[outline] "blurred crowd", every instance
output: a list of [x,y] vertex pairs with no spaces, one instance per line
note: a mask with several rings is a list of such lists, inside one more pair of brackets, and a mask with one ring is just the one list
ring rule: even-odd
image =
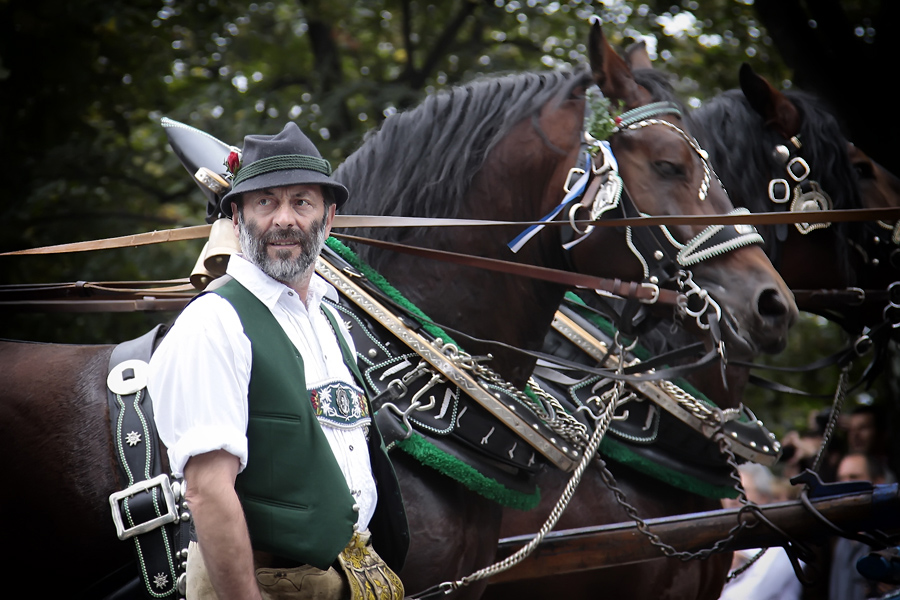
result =
[[[745,463],[740,466],[741,481],[749,501],[760,505],[796,499],[803,487],[791,485],[790,479],[807,469],[815,470],[825,483],[863,480],[876,484],[897,483],[897,464],[890,451],[890,428],[884,413],[873,404],[858,404],[837,419],[828,445],[822,450],[830,419],[830,409],[812,412],[806,431],[790,431],[782,438],[783,452],[781,460],[772,469],[756,463]],[[799,563],[804,572],[815,576],[813,583],[804,586],[799,580],[789,557],[783,548],[739,550],[734,553],[732,570],[736,575],[725,585],[720,600],[807,600],[811,599],[856,600],[900,598],[900,573],[896,583],[867,578],[863,573],[872,575],[872,559],[890,555],[900,565],[899,549],[889,548],[878,554],[862,541],[835,536],[829,543],[816,548],[816,557],[811,564]],[[725,508],[741,506],[739,500],[723,500]],[[887,559],[877,564],[895,564]]]

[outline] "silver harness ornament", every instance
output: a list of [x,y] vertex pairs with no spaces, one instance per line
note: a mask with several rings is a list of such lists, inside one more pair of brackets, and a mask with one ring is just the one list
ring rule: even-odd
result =
[[[788,176],[793,183],[789,182],[787,178],[775,178],[769,181],[768,188],[769,199],[776,204],[784,204],[790,201],[789,211],[799,213],[813,211],[823,211],[832,210],[833,203],[830,197],[822,188],[818,182],[809,178],[811,171],[809,164],[800,156],[791,156],[792,152],[786,145],[778,144],[772,155],[784,165]],[[817,229],[823,229],[831,226],[828,221],[818,223],[794,223],[797,230],[804,235]],[[799,150],[802,146],[798,136],[794,136],[789,139],[795,149]]]

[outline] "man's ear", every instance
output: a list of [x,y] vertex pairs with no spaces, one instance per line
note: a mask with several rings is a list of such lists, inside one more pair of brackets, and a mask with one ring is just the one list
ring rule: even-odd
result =
[[232,217],[233,226],[235,234],[238,238],[240,237],[239,226],[239,211],[238,206],[236,202],[232,201],[231,203]]
[[336,213],[336,204],[330,204],[327,209],[326,218],[326,224],[325,237],[327,238],[330,234],[332,226],[333,221]]

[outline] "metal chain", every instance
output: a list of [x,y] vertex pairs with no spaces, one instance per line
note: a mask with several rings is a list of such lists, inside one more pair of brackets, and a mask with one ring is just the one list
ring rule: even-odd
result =
[[724,551],[727,544],[733,541],[737,534],[749,525],[743,517],[746,513],[759,510],[758,506],[748,500],[742,485],[737,467],[737,461],[730,447],[730,440],[720,431],[714,437],[719,446],[720,452],[726,456],[726,461],[732,469],[730,476],[735,482],[734,486],[739,495],[739,500],[744,506],[738,517],[738,523],[730,529],[727,536],[717,541],[710,547],[695,552],[681,551],[662,541],[658,535],[651,531],[647,523],[639,516],[635,507],[628,502],[625,494],[618,486],[614,477],[602,459],[597,459],[603,481],[613,493],[617,502],[620,506],[636,524],[638,531],[642,534],[667,557],[679,559],[686,562],[695,559],[705,559],[715,553]]
[[[848,385],[849,364],[842,368],[834,396],[831,413],[823,435],[823,439],[813,463],[812,470],[818,472],[826,449],[830,441],[844,402]],[[748,569],[765,554],[768,548],[763,548],[745,564],[731,572],[726,578],[726,582],[729,582],[736,578]]]
[[[446,595],[461,587],[510,569],[530,555],[557,523],[566,508],[582,478],[583,474],[593,459],[601,442],[613,419],[624,384],[622,381],[617,381],[614,386],[616,391],[597,420],[595,429],[587,443],[582,458],[553,509],[542,527],[531,541],[509,557],[455,581],[442,583],[438,586]],[[624,367],[624,359],[619,366],[620,373]],[[618,349],[621,354],[622,350],[620,345]]]
[[711,407],[702,402],[675,384],[668,380],[660,380],[656,384],[683,408],[703,422],[714,427],[721,425],[722,421],[730,420],[723,415],[740,412],[736,409],[729,409],[723,410]]
[[499,374],[484,363],[491,356],[475,357],[452,344],[437,338],[433,343],[447,359],[459,368],[470,372],[484,381],[501,389],[506,393],[534,411],[545,423],[549,428],[572,444],[580,449],[584,448],[588,436],[586,427],[567,412],[557,399],[540,388],[533,379],[529,379],[529,385],[537,398],[538,402],[504,379]]
[[848,377],[850,365],[848,364],[843,367],[840,374],[833,401],[831,413],[817,454],[813,463],[812,470],[818,472],[826,449],[832,437],[834,429],[843,406],[848,384]]
[[763,548],[743,565],[729,573],[726,579],[726,583],[727,583],[735,579],[747,570],[760,559],[770,548]]

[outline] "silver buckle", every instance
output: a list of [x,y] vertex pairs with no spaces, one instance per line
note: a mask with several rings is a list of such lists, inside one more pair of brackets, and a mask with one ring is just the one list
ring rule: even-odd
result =
[[[164,525],[178,520],[175,497],[168,475],[162,474],[154,478],[138,482],[121,491],[111,494],[109,499],[118,538],[124,540],[153,530]],[[166,508],[166,513],[160,516],[129,528],[125,526],[119,503],[123,499],[131,497],[140,492],[148,491],[157,486],[161,489]]]
[[571,192],[572,187],[585,173],[584,169],[574,167],[569,169],[563,188],[566,193]]

